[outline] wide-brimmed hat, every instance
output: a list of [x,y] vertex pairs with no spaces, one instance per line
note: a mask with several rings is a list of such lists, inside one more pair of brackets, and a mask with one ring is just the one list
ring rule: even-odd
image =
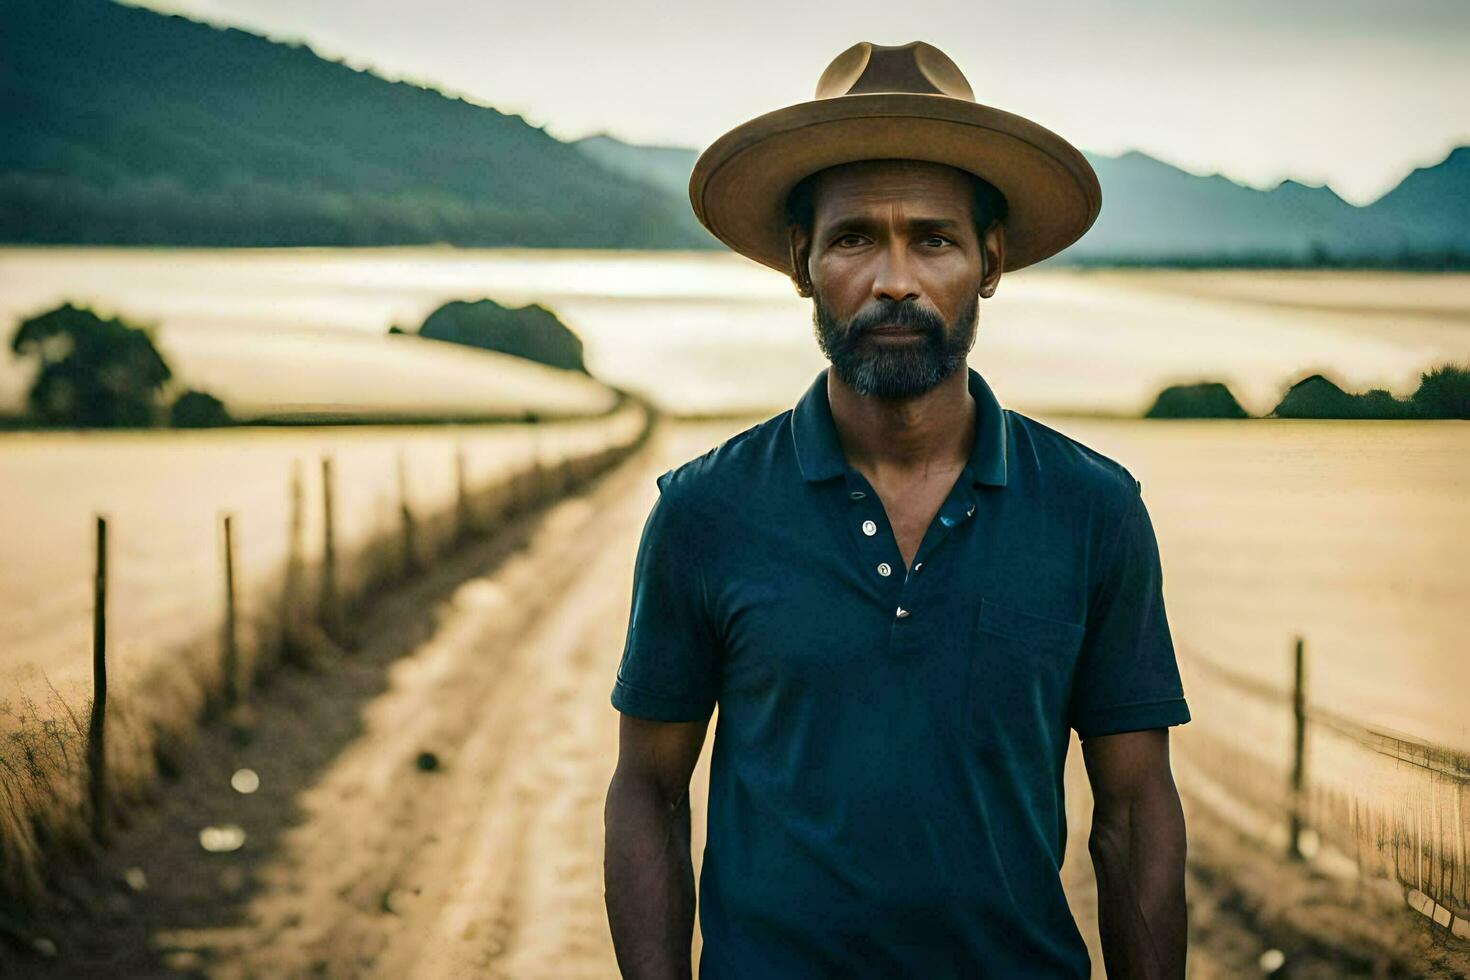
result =
[[688,191],[695,214],[709,231],[735,251],[789,275],[791,270],[785,203],[790,191],[805,176],[832,165],[868,159],[911,159],[947,164],[975,174],[994,185],[1007,199],[1005,271],[1018,269],[1057,253],[1079,239],[1094,222],[1101,208],[1101,190],[1093,169],[1079,150],[1055,133],[1023,117],[977,103],[968,81],[950,58],[929,43],[916,41],[894,47],[861,42],[840,53],[827,67],[816,86],[815,99],[778,109],[749,120],[720,137],[699,156],[691,175]]

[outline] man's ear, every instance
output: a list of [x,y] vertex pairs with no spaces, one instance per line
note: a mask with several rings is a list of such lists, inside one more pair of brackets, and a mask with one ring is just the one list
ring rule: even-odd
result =
[[805,229],[793,223],[788,230],[789,258],[791,270],[791,278],[799,295],[803,297],[812,297],[813,290],[809,275],[807,263],[809,256],[810,241]]
[[988,226],[981,242],[981,251],[983,262],[983,271],[979,293],[980,297],[988,299],[993,296],[1000,280],[1005,260],[1005,243],[1004,226],[1001,221],[995,220]]

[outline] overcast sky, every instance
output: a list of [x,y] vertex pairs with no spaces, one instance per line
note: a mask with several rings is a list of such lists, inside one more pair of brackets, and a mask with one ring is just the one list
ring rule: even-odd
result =
[[1030,117],[1087,150],[1113,154],[1135,148],[1197,173],[1219,173],[1265,188],[1287,177],[1330,186],[1353,203],[1367,203],[1415,167],[1435,163],[1470,135],[1470,0],[1234,0],[1082,0],[1001,4],[958,0],[914,0],[901,4],[727,0],[721,3],[657,0],[532,0],[514,4],[485,0],[149,0],[147,5],[311,45],[318,52],[385,75],[425,83],[515,114],[565,140],[604,131],[629,141],[703,147],[741,120],[809,97],[827,61],[857,40],[894,44],[920,39],[936,45],[960,64],[980,101]]

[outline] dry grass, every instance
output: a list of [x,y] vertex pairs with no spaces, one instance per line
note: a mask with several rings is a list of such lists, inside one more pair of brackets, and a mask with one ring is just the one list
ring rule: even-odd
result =
[[[19,910],[14,916],[0,910],[0,936],[29,947],[29,914],[66,897],[57,893],[60,866],[87,867],[115,828],[125,827],[159,790],[160,780],[180,773],[200,726],[229,711],[218,633],[212,630],[162,659],[149,671],[110,679],[106,709],[104,818],[95,833],[88,791],[87,741],[92,699],[88,684],[55,685],[43,675],[44,694],[19,690],[0,702],[0,908]],[[319,619],[316,603],[322,570],[293,558],[239,623],[239,692],[245,698],[254,682],[284,660],[324,669],[359,643],[353,627],[363,612],[384,589],[453,550],[466,536],[487,533],[505,518],[559,496],[622,459],[645,441],[653,418],[642,408],[645,422],[630,444],[608,443],[554,466],[520,466],[502,483],[482,488],[466,498],[464,510],[416,515],[408,536],[400,522],[383,528],[353,554],[338,556],[342,614],[335,628]]]

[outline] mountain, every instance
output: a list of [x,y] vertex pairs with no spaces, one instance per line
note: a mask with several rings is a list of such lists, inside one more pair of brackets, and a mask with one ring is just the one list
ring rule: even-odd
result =
[[0,240],[13,242],[220,245],[355,245],[448,242],[464,245],[619,247],[699,247],[712,241],[693,217],[686,202],[613,170],[519,118],[320,58],[311,49],[101,0],[4,0],[4,29],[0,33]]
[[698,151],[680,147],[629,144],[607,134],[600,134],[573,141],[572,145],[607,168],[664,189],[687,200],[689,180]]
[[1404,178],[1395,188],[1368,206],[1367,210],[1392,227],[1394,236],[1408,247],[1464,252],[1470,235],[1470,146],[1456,148],[1441,164],[1417,169]]
[[[0,0],[0,241],[23,243],[229,245],[372,245],[446,242],[466,246],[719,248],[691,214],[686,185],[698,152],[688,148],[628,144],[605,134],[565,144],[516,116],[320,58],[310,49],[103,0]],[[1470,147],[1461,147],[1435,166],[1418,169],[1368,208],[1351,206],[1327,188],[1286,181],[1269,191],[1246,187],[1219,175],[1197,176],[1135,151],[1117,157],[1088,154],[1103,186],[1104,209],[1090,233],[1054,261],[1064,263],[1470,266]]]
[[1087,153],[1103,189],[1103,208],[1092,230],[1066,254],[1075,260],[1122,259],[1150,262],[1215,256],[1243,261],[1260,255],[1287,262],[1312,259],[1314,250],[1342,241],[1356,210],[1327,188],[1313,188],[1288,180],[1269,192],[1246,187],[1219,175],[1196,176],[1136,151],[1113,157]]
[[[1461,147],[1440,164],[1413,172],[1395,189],[1366,208],[1347,203],[1328,188],[1288,180],[1269,190],[1254,189],[1219,175],[1197,176],[1135,150],[1116,156],[1086,153],[1102,184],[1104,205],[1096,223],[1084,238],[1053,261],[1067,263],[1207,264],[1211,263],[1421,265],[1470,264],[1470,147]],[[573,144],[598,162],[684,198],[698,150],[668,147],[642,147],[599,135]]]

